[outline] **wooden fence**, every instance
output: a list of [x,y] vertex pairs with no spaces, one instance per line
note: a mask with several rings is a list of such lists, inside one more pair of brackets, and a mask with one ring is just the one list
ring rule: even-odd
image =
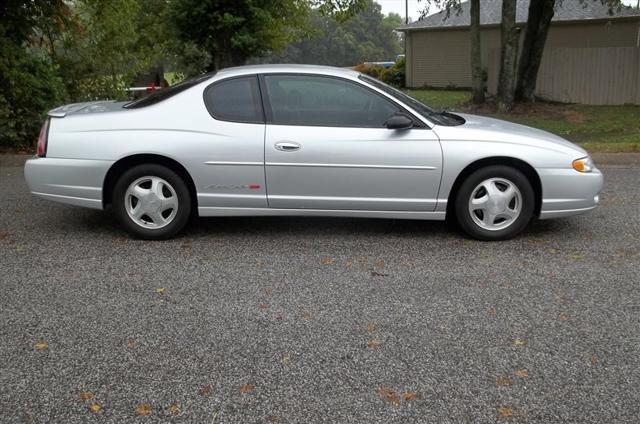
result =
[[[608,47],[604,48],[550,48],[545,51],[537,79],[536,95],[549,100],[564,102],[598,105],[640,104],[640,47]],[[496,48],[489,51],[487,88],[492,95],[496,92],[500,54]]]

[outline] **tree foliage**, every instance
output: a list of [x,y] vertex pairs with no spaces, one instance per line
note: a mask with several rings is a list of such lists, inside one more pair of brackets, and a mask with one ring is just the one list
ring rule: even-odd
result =
[[68,9],[65,2],[53,0],[34,0],[27,2],[8,0],[0,3],[0,147],[19,146],[33,143],[42,124],[43,113],[64,98],[64,88],[61,80],[57,74],[55,66],[48,58],[31,49],[32,41],[38,39],[46,31],[57,30],[67,19]]
[[402,24],[402,18],[396,14],[382,15],[380,6],[371,0],[367,0],[363,9],[344,22],[340,22],[333,17],[323,14],[318,10],[311,11],[307,25],[313,29],[302,40],[289,44],[282,53],[272,54],[258,60],[263,62],[284,63],[299,63],[341,66],[352,66],[365,61],[385,61],[394,60],[396,55],[401,53],[400,38],[393,30]]
[[60,71],[71,98],[75,100],[89,100],[97,98],[121,98],[124,94],[124,88],[129,87],[137,75],[164,60],[166,55],[166,41],[165,26],[160,20],[166,12],[166,3],[148,0],[76,0],[74,4],[75,26],[62,34],[52,45],[57,47],[55,53],[50,51],[60,65]]
[[296,29],[300,27],[309,6],[307,2],[292,0],[173,0],[172,5],[172,17],[177,29],[178,36],[184,43],[192,43],[209,55],[209,59],[205,65],[207,70],[211,70],[243,64],[249,57],[261,55],[269,51],[281,49],[296,36]]

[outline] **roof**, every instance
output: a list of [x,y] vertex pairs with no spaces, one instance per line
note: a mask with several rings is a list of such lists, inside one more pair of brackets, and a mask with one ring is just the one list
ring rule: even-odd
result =
[[[552,22],[573,21],[607,19],[631,17],[640,17],[640,10],[627,6],[623,6],[619,9],[610,10],[608,6],[600,1],[563,0],[557,3],[555,12]],[[452,10],[448,18],[444,10],[397,29],[402,31],[407,30],[458,27],[465,27],[470,25],[470,1],[461,4],[461,13]],[[481,0],[480,5],[480,17],[481,25],[493,25],[500,24],[501,18],[502,0]],[[516,23],[526,23],[529,5],[529,0],[517,0]]]
[[320,74],[338,76],[349,76],[353,77],[359,75],[359,73],[348,68],[345,68],[317,65],[283,64],[262,64],[260,65],[249,65],[226,68],[220,70],[216,75],[224,74],[224,76],[252,74],[277,73],[292,73],[315,74]]

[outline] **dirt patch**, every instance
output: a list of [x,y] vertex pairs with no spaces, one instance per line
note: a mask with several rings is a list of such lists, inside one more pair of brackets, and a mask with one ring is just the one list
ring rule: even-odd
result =
[[[551,103],[539,102],[533,102],[529,103],[516,103],[509,115],[534,116],[551,119],[565,119],[564,111],[560,110],[566,105],[560,105]],[[501,114],[499,113],[495,99],[491,98],[485,104],[479,105],[468,104],[460,108],[465,112],[482,115]]]
[[586,122],[586,117],[581,113],[574,110],[565,110],[561,113],[568,122],[577,123],[582,123]]

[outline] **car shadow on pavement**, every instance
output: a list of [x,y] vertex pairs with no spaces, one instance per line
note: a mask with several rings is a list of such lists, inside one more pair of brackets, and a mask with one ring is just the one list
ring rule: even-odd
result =
[[[375,236],[388,235],[396,237],[404,237],[440,239],[449,239],[454,238],[467,239],[453,221],[438,221],[356,218],[292,217],[213,217],[199,218],[192,219],[181,233],[176,238],[181,239],[229,236],[256,235],[271,237],[281,234],[309,237],[320,236]],[[111,210],[103,211],[86,210],[73,208],[66,208],[56,226],[66,232],[91,233],[116,237],[128,237],[115,218]],[[569,218],[552,220],[533,220],[524,232],[519,237],[543,238],[557,233],[580,232],[582,225],[574,220]]]

